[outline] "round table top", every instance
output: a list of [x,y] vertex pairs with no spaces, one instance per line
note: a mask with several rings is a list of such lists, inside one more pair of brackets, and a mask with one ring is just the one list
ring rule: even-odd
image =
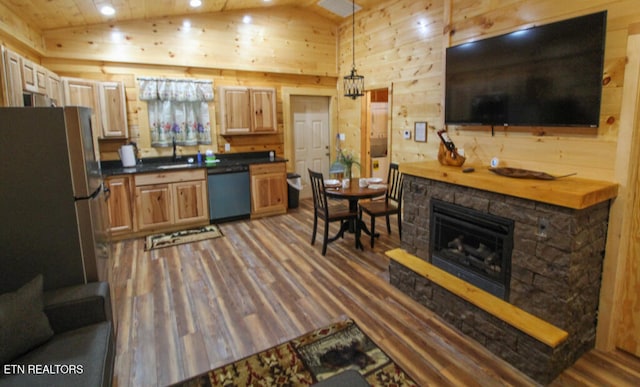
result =
[[383,187],[379,185],[375,188],[365,187],[359,187],[359,178],[353,178],[350,180],[350,184],[348,188],[342,188],[342,186],[334,188],[330,187],[326,187],[325,191],[326,191],[327,196],[333,197],[346,198],[369,198],[384,195],[386,192],[386,186]]

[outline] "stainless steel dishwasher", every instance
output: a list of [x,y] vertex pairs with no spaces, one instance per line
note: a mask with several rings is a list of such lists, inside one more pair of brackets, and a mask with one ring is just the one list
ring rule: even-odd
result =
[[249,167],[245,164],[224,165],[227,164],[223,162],[214,168],[208,168],[208,194],[210,218],[211,223],[249,218],[251,211],[250,182]]

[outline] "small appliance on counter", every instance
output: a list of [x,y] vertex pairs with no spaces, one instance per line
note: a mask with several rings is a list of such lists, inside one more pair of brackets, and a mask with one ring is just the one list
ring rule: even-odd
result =
[[136,159],[137,147],[135,143],[129,143],[131,144],[124,145],[118,150],[119,156],[122,162],[123,167],[134,167],[136,164]]

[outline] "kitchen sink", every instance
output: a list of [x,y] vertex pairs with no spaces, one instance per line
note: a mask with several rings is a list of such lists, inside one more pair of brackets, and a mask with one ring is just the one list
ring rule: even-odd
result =
[[181,164],[177,164],[167,165],[158,166],[158,169],[171,169],[184,168],[189,167],[193,165],[192,163],[185,163]]

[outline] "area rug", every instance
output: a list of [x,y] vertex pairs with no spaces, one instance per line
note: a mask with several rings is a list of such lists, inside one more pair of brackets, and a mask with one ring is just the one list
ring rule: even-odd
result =
[[387,355],[367,336],[363,333],[354,321],[348,319],[308,333],[298,338],[205,373],[174,385],[183,387],[210,386],[309,386],[342,372],[349,370],[357,370],[371,386],[418,386],[415,382]]
[[202,227],[191,229],[173,232],[159,234],[147,236],[145,242],[145,251],[193,242],[219,237],[223,235],[217,225],[208,225]]

